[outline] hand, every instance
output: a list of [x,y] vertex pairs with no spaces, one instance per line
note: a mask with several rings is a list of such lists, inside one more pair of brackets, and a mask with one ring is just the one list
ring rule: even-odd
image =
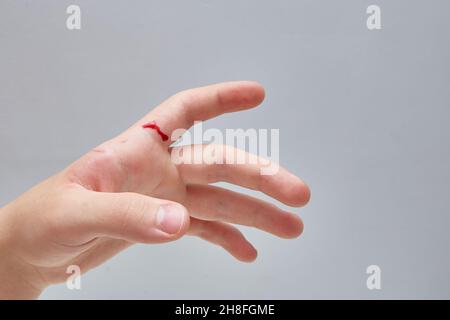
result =
[[[84,272],[100,264],[133,243],[158,243],[176,240],[187,233],[221,246],[240,261],[253,261],[258,253],[233,224],[251,226],[284,238],[291,238],[299,236],[304,226],[299,217],[258,199],[208,184],[223,181],[260,191],[290,206],[302,206],[309,200],[309,189],[302,181],[282,168],[274,175],[260,175],[261,164],[174,164],[170,155],[175,151],[200,150],[189,146],[170,148],[171,140],[163,141],[157,130],[142,128],[147,123],[155,120],[163,133],[169,134],[180,128],[189,128],[195,120],[206,120],[228,112],[239,111],[257,106],[264,98],[264,90],[259,84],[251,82],[230,82],[184,91],[171,97],[123,133],[97,147],[61,172],[36,186],[5,207],[0,212],[0,284],[0,297],[36,298],[47,285],[67,280],[66,267],[77,264]],[[230,147],[214,146],[215,151],[223,151],[223,157],[236,150]],[[247,158],[256,156],[246,154]]]

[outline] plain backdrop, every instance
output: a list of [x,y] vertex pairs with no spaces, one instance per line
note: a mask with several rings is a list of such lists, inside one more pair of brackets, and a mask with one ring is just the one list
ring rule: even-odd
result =
[[[186,237],[174,243],[159,245],[136,245],[82,277],[82,290],[68,290],[64,284],[47,289],[41,298],[77,299],[82,298],[189,298],[193,299],[240,298],[450,298],[449,218],[450,164],[450,1],[425,1],[387,0],[319,1],[204,0],[176,1],[0,0],[0,207],[40,181],[60,170],[101,142],[118,134],[168,96],[183,89],[228,80],[248,79],[260,81],[267,89],[267,98],[260,108],[238,114],[229,114],[204,124],[204,128],[280,128],[280,162],[311,186],[312,198],[308,207],[294,210],[305,220],[304,236],[294,240],[284,240],[247,228],[242,229],[259,250],[259,259],[253,264],[238,263],[224,251],[196,238]],[[66,27],[66,8],[71,4],[80,5],[82,12],[82,30],[69,32]],[[366,9],[371,3],[381,6],[382,30],[369,31],[366,26]],[[381,267],[381,290],[368,290],[366,286],[366,267],[373,264]]]

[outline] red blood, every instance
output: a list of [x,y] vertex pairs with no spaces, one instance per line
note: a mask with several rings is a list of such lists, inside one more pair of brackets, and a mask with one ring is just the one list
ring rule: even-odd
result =
[[163,141],[166,141],[170,138],[165,133],[164,134],[158,125],[157,125],[155,121],[152,121],[152,122],[145,124],[141,127],[145,128],[149,128],[155,130],[161,137]]

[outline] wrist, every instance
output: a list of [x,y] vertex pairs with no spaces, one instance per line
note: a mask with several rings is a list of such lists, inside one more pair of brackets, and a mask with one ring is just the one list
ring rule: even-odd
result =
[[0,299],[34,299],[38,297],[45,287],[44,282],[37,269],[21,259],[15,249],[15,242],[12,236],[11,209],[7,207],[0,208]]

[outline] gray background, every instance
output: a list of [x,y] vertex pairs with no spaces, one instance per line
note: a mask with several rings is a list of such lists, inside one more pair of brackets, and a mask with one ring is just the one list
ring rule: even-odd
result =
[[[281,128],[281,163],[309,183],[313,196],[309,206],[297,211],[305,220],[305,232],[298,240],[286,241],[249,229],[243,229],[259,250],[259,259],[253,264],[238,263],[220,249],[195,238],[185,238],[175,243],[152,246],[135,246],[82,277],[82,291],[70,291],[63,285],[50,287],[41,298],[446,298],[450,298],[449,251],[450,129],[448,125],[450,103],[450,1],[434,1],[297,1],[180,1],[24,1],[0,0],[0,206],[5,204],[38,182],[66,166],[92,147],[120,132],[168,96],[182,89],[226,80],[251,79],[260,81],[267,88],[267,98],[262,108],[239,114],[230,114],[209,122],[205,127],[232,128]],[[73,3],[82,6],[82,31],[68,31],[65,26],[66,7]],[[366,7],[373,3],[381,5],[383,30],[370,32],[366,27]],[[366,266],[376,264],[382,268],[382,290],[370,292],[366,287]]]

